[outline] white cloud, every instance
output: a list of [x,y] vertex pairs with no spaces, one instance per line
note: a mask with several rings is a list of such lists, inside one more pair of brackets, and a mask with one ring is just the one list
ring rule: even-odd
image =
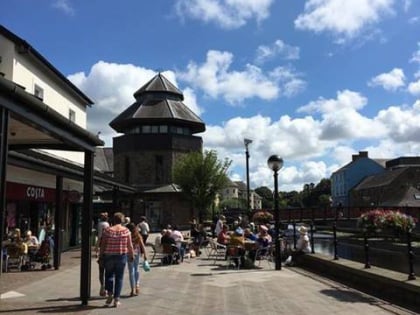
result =
[[415,63],[420,64],[420,42],[417,43],[418,50],[413,53],[411,58],[410,61],[410,62],[414,62]]
[[377,117],[375,117],[375,120],[381,123],[386,128],[387,132],[387,137],[383,138],[388,138],[393,141],[397,143],[408,142],[418,142],[419,137],[420,133],[420,126],[418,122],[420,118],[420,111],[417,106],[417,103],[414,103],[412,107],[407,108],[399,106],[391,106],[385,109],[379,111]]
[[[135,102],[134,93],[136,91],[156,74],[154,70],[138,67],[131,64],[119,64],[100,61],[92,66],[89,73],[82,72],[73,74],[67,78],[93,99],[95,104],[90,108],[88,108],[88,130],[94,133],[101,132],[101,138],[106,142],[106,146],[111,146],[113,137],[118,134],[108,124],[128,107]],[[198,115],[203,112],[197,103],[194,91],[190,88],[186,88],[184,92],[184,104]],[[162,74],[175,85],[177,85],[175,72],[167,71]]]
[[386,90],[394,91],[401,87],[405,86],[405,76],[403,70],[399,68],[394,68],[394,69],[387,73],[383,73],[378,75],[371,79],[368,83],[368,85],[372,87],[379,86],[383,87]]
[[420,96],[420,79],[414,82],[411,82],[408,86],[408,90],[412,95],[416,96]]
[[224,29],[235,29],[245,25],[250,20],[255,19],[258,23],[267,18],[270,13],[270,8],[274,1],[274,0],[200,0],[177,0],[175,4],[175,10],[178,16],[182,18],[182,19],[189,18],[200,20],[207,23],[211,22]]
[[292,96],[304,89],[305,83],[293,70],[283,67],[278,67],[266,75],[260,68],[254,65],[247,64],[243,71],[230,70],[233,60],[233,53],[212,50],[208,51],[206,61],[202,64],[198,64],[192,61],[188,64],[186,72],[178,73],[179,78],[187,82],[195,88],[203,90],[207,95],[213,98],[223,97],[230,105],[236,105],[246,99],[255,97],[265,100],[272,100],[280,96],[282,90],[285,96]]
[[54,0],[53,4],[51,5],[55,8],[69,15],[74,15],[75,11],[71,4],[69,0]]
[[[317,183],[323,178],[329,177],[331,173],[351,160],[351,155],[361,151],[368,151],[371,158],[392,158],[411,153],[416,156],[420,150],[419,136],[420,102],[416,102],[411,106],[391,106],[378,112],[376,116],[371,118],[364,116],[357,112],[367,105],[367,99],[358,93],[346,90],[337,92],[337,98],[329,100],[322,98],[310,103],[317,104],[314,109],[311,104],[310,109],[322,112],[322,116],[318,120],[310,116],[302,118],[292,118],[288,116],[281,116],[278,121],[259,115],[246,118],[240,117],[232,118],[222,125],[208,126],[206,131],[203,135],[203,142],[206,148],[216,150],[220,156],[229,158],[233,161],[231,170],[236,179],[245,181],[246,174],[241,174],[236,171],[239,167],[245,169],[245,160],[243,138],[249,138],[253,140],[249,147],[250,157],[250,175],[251,187],[267,186],[272,187],[272,172],[267,166],[267,158],[273,154],[278,154],[283,157],[285,164],[279,174],[279,181],[282,190],[289,191],[294,189],[301,190],[302,183]],[[334,132],[342,136],[330,136],[327,140],[325,134],[332,131],[334,122],[337,127]]]
[[384,15],[393,13],[394,0],[354,0],[350,1],[346,0],[308,0],[305,4],[304,13],[299,15],[295,21],[295,27],[302,30],[310,30],[318,33],[325,32],[330,32],[335,35],[342,36],[346,39],[355,37],[368,27],[379,22]]
[[373,120],[363,116],[358,111],[362,109],[367,103],[367,98],[356,92],[345,90],[343,91],[337,91],[337,99],[327,99],[321,98],[306,105],[298,108],[298,112],[317,113],[321,113],[323,119],[320,124],[321,128],[320,135],[320,139],[331,141],[348,141],[352,139],[377,138],[384,134],[384,127]]
[[367,103],[366,97],[362,96],[360,93],[348,90],[342,91],[337,91],[337,99],[326,99],[322,97],[315,101],[313,101],[304,106],[298,108],[297,112],[317,113],[316,112],[325,114],[334,113],[342,109],[358,110],[363,108]]
[[281,56],[279,57],[286,60],[295,60],[299,59],[300,49],[299,47],[289,45],[285,43],[281,40],[276,40],[273,44],[269,46],[265,45],[260,45],[257,49],[256,63],[262,63],[268,60],[273,59],[277,56]]

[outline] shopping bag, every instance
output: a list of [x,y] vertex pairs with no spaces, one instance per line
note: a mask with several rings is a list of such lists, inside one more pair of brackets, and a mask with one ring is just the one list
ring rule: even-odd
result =
[[150,269],[150,265],[148,261],[146,259],[143,263],[143,269],[145,272],[149,272],[151,268]]

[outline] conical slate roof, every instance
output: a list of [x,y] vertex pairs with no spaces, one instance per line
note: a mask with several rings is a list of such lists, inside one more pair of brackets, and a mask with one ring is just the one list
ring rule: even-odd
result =
[[137,101],[114,119],[109,125],[118,132],[123,133],[129,128],[144,125],[151,125],[162,124],[175,125],[189,127],[192,133],[196,133],[205,131],[205,125],[201,119],[182,102],[184,98],[182,92],[177,88],[160,73],[159,73],[133,94]]

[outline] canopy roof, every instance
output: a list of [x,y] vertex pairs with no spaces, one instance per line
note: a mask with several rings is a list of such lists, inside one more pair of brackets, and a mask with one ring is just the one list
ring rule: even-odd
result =
[[181,126],[190,128],[192,133],[196,133],[205,131],[205,125],[201,119],[182,102],[184,98],[182,92],[180,91],[160,73],[159,73],[133,94],[137,101],[119,115],[109,125],[118,132],[123,133],[132,128],[144,125],[154,125],[163,124]]

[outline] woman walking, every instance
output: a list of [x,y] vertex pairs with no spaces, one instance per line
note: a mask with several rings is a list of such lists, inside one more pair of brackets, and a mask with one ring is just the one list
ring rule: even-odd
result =
[[120,296],[122,288],[125,267],[128,261],[133,261],[134,257],[134,254],[130,230],[122,225],[125,219],[124,215],[120,212],[116,212],[113,217],[113,221],[114,225],[108,228],[103,231],[100,246],[100,255],[104,262],[105,272],[105,289],[108,295],[105,305],[110,306],[114,300],[114,306],[117,307],[120,305]]
[[134,251],[134,257],[133,261],[128,261],[128,265],[129,275],[131,290],[130,296],[138,296],[140,289],[140,276],[139,272],[140,256],[143,255],[144,262],[147,260],[146,251],[142,237],[139,232],[137,226],[133,223],[131,223],[127,226],[131,233],[132,242]]

